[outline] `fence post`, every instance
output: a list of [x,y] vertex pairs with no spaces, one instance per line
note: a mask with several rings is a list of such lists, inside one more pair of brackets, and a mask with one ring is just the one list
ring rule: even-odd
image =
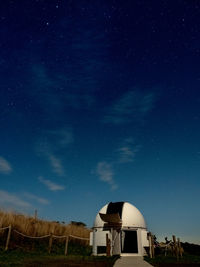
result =
[[152,247],[152,243],[151,232],[149,232],[149,237],[148,235],[149,239],[149,250],[150,258],[154,257],[153,256]]
[[180,257],[182,257],[182,249],[181,245],[180,238],[177,238],[178,248],[178,252]]
[[178,262],[179,257],[177,245],[176,239],[175,235],[172,236],[174,244],[175,255],[177,259]]
[[165,258],[167,255],[167,248],[168,250],[167,245],[166,243],[165,250]]
[[10,239],[11,235],[11,229],[12,229],[11,225],[9,225],[7,238],[6,242],[5,251],[7,251],[9,246]]
[[64,255],[66,256],[68,252],[68,248],[69,236],[66,236],[65,243],[65,248]]
[[111,256],[111,242],[108,236],[108,234],[106,234],[106,255],[107,257]]
[[154,236],[152,234],[151,236],[152,250],[152,256],[154,259],[155,255],[154,242]]
[[53,239],[53,235],[54,234],[50,233],[49,242],[48,252],[50,255],[52,246]]

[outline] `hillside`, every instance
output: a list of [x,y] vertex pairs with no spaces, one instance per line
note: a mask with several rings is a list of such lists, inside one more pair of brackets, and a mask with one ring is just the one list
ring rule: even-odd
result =
[[31,236],[40,236],[47,235],[50,233],[54,233],[52,234],[60,236],[67,235],[73,235],[84,238],[89,238],[89,234],[90,230],[83,226],[79,226],[74,224],[62,224],[57,222],[53,222],[39,219],[36,219],[32,217],[24,215],[11,212],[0,211],[0,228],[6,227],[10,225],[12,226],[12,228],[24,234]]

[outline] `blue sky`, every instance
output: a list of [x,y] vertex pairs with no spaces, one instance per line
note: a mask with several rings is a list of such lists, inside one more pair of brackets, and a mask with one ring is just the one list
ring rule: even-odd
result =
[[82,221],[91,226],[98,210],[109,201],[128,201],[141,210],[151,231],[161,238],[174,234],[186,241],[199,243],[200,235],[199,191],[200,155],[200,93],[199,89],[200,81],[199,65],[200,55],[200,6],[198,1],[177,1],[173,3],[163,0],[158,2],[140,1],[56,1],[7,1],[0,4],[1,21],[0,90],[0,137],[1,141],[0,158],[0,208],[14,210],[32,215],[37,208],[40,218],[57,221]]

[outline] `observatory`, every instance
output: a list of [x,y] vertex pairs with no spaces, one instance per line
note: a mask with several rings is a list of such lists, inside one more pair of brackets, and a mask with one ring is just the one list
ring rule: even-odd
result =
[[101,209],[98,213],[94,222],[93,231],[90,236],[90,245],[93,246],[93,255],[104,255],[108,254],[113,255],[122,255],[126,256],[131,255],[141,256],[146,255],[146,252],[149,246],[148,235],[146,224],[143,216],[139,210],[134,206],[127,202],[110,202]]

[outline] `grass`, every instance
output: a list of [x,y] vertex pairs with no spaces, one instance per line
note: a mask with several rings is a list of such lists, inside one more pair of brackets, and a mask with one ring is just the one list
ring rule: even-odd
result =
[[37,267],[42,266],[60,266],[67,266],[96,267],[112,267],[117,257],[99,257],[89,256],[71,255],[65,256],[53,254],[51,255],[42,253],[28,252],[23,252],[16,250],[12,251],[7,251],[9,252],[1,251],[0,254],[0,266],[33,266]]
[[[91,248],[88,244],[88,241],[70,238],[68,246],[68,255],[64,257],[65,239],[53,239],[51,254],[48,254],[48,250],[49,238],[39,239],[31,239],[20,235],[13,231],[11,233],[11,237],[9,245],[9,251],[4,251],[8,230],[0,231],[0,266],[19,266],[36,267],[45,266],[60,267],[64,266],[85,267],[112,267],[117,257],[98,257],[90,256],[92,252]],[[16,230],[26,235],[35,237],[40,236],[47,235],[51,233],[60,236],[72,235],[85,238],[89,238],[89,234],[91,230],[88,229],[79,223],[79,225],[74,224],[66,224],[55,222],[51,222],[38,219],[36,220],[32,217],[10,212],[0,211],[0,228],[6,227],[10,225]]]
[[[49,237],[40,239],[32,239],[25,237],[21,236],[14,232],[12,232],[8,251],[15,251],[27,253],[40,253],[45,254],[48,252],[49,244]],[[68,248],[68,254],[73,255],[82,255],[87,256],[91,255],[92,251],[92,248],[84,241],[77,239],[69,239]],[[53,239],[51,250],[51,253],[59,255],[63,255],[64,254],[65,246],[65,239],[61,238],[63,239]],[[5,231],[4,235],[0,235],[0,254],[5,250],[5,246],[7,234]]]
[[182,267],[188,266],[186,267],[198,266],[200,267],[200,245],[186,242],[181,242],[181,245],[184,251],[183,256],[182,258],[181,258],[177,261],[176,257],[169,253],[165,258],[164,253],[164,251],[158,248],[157,247],[155,251],[156,255],[155,258],[151,259],[149,257],[145,257],[146,262],[147,261],[154,266],[159,267],[167,267],[169,266],[176,267],[174,266],[179,267],[184,266]]
[[37,236],[48,235],[49,233],[53,233],[56,235],[73,235],[85,238],[89,238],[89,236],[90,230],[85,227],[72,224],[63,224],[56,222],[52,222],[39,219],[36,220],[32,217],[24,215],[11,212],[8,212],[0,211],[0,228],[5,227],[9,226],[7,225],[12,225],[12,227],[18,231],[31,236]]
[[152,259],[148,258],[150,257],[145,257],[145,260],[154,266],[158,267],[171,266],[191,266],[200,266],[200,255],[198,256],[199,255],[184,254],[182,258],[179,259],[179,261],[177,261],[176,257],[172,256],[166,256],[166,257],[163,255],[159,255]]
[[[89,266],[85,259],[89,262],[89,255],[91,255],[91,248],[86,240],[75,239],[70,237],[68,245],[68,257],[64,256],[65,242],[65,238],[57,239],[53,239],[51,254],[48,254],[49,237],[40,239],[33,239],[26,237],[24,237],[13,231],[11,233],[11,238],[9,244],[9,248],[7,252],[4,251],[8,232],[8,229],[4,230],[0,230],[0,266],[36,266],[34,267],[43,266],[84,266],[79,264],[86,263],[85,267]],[[34,237],[48,235],[51,233],[58,236],[63,236],[72,235],[84,238],[89,238],[89,234],[91,230],[87,229],[84,225],[68,224],[47,221],[39,219],[35,219],[32,217],[20,214],[8,212],[0,211],[0,228],[6,227],[11,224],[13,230],[14,229],[26,235]],[[74,261],[76,265],[72,265]],[[96,266],[95,264],[90,266]]]

